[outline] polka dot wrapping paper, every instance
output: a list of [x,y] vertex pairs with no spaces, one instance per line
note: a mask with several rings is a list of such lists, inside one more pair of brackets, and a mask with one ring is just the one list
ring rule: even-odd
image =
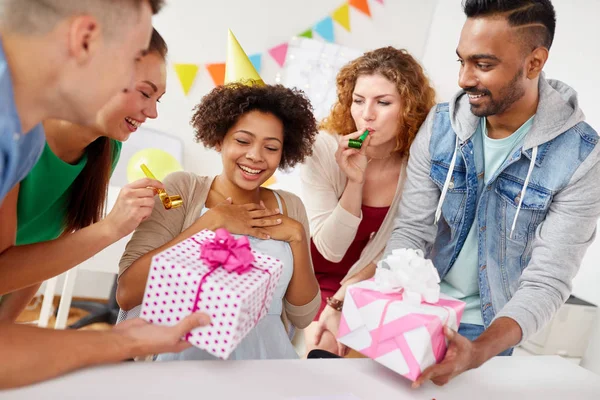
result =
[[173,325],[194,311],[204,312],[211,317],[211,325],[192,330],[186,337],[191,344],[221,359],[227,359],[241,341],[267,312],[277,283],[282,274],[283,266],[279,260],[253,250],[254,262],[249,270],[243,273],[229,272],[223,267],[211,268],[200,259],[202,242],[215,239],[215,232],[205,230],[153,257],[147,282],[140,314],[142,318],[152,323],[167,325]]

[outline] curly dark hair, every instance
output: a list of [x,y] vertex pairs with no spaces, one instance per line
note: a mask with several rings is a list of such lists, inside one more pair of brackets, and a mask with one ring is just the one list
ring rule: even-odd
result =
[[196,106],[190,123],[194,128],[196,141],[202,143],[209,148],[213,148],[223,142],[225,135],[236,123],[242,115],[252,111],[258,111],[272,114],[282,122],[284,138],[283,142],[282,155],[279,168],[284,169],[293,167],[312,154],[312,147],[317,135],[317,124],[313,114],[313,109],[310,102],[301,90],[287,88],[282,85],[249,85],[237,82],[218,86],[202,98],[201,102]]

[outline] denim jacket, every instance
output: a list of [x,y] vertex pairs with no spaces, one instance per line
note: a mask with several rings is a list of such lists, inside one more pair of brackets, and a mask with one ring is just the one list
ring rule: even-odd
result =
[[453,265],[474,222],[478,226],[478,271],[482,318],[487,328],[496,317],[510,317],[520,325],[525,340],[544,326],[569,296],[572,282],[587,248],[595,238],[596,222],[600,212],[600,148],[597,134],[584,120],[584,115],[578,106],[576,92],[562,82],[546,80],[542,74],[539,83],[539,104],[533,124],[522,145],[512,153],[486,184],[482,149],[474,147],[472,139],[480,119],[471,113],[467,96],[462,92],[457,94],[451,103],[438,104],[430,113],[411,148],[406,182],[394,229],[386,249],[386,255],[396,248],[416,248],[424,250],[428,258],[432,259],[442,280]]

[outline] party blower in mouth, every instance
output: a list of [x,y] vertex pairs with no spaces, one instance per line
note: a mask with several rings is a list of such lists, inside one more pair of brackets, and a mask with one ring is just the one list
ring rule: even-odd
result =
[[365,132],[357,139],[349,139],[349,141],[348,146],[352,148],[359,149],[361,148],[364,141],[370,133],[369,130],[365,130]]
[[[177,208],[183,205],[183,201],[181,196],[177,195],[169,196],[165,190],[156,188],[158,195],[163,205],[166,210]],[[145,164],[141,164],[140,166],[142,170],[147,177],[151,179],[157,179],[148,168]]]

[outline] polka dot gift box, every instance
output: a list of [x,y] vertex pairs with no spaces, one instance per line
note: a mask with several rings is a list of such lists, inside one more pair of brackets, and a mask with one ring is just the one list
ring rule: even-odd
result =
[[277,283],[281,275],[283,267],[280,261],[251,249],[247,237],[235,238],[222,228],[214,232],[205,230],[155,256],[152,261],[141,310],[141,317],[150,322],[166,325],[173,325],[191,313],[197,311],[204,312],[212,318],[210,326],[193,329],[186,337],[191,344],[221,359],[226,359],[247,334],[267,312]]

